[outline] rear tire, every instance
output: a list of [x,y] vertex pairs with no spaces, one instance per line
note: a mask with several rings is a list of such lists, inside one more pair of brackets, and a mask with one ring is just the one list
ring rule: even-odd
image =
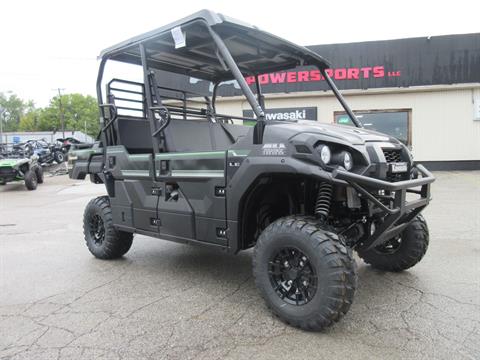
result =
[[56,151],[54,154],[54,159],[57,163],[58,164],[63,163],[65,160],[65,155],[64,153],[60,151]]
[[37,177],[35,172],[32,168],[25,173],[24,178],[25,185],[28,190],[34,190],[37,188],[38,180],[37,182]]
[[120,257],[128,252],[132,244],[133,238],[133,234],[117,230],[113,225],[112,213],[108,196],[102,196],[91,200],[87,205],[84,214],[84,235],[87,247],[94,256],[101,259],[115,259]]
[[343,238],[320,224],[314,218],[295,216],[289,216],[275,221],[266,228],[260,236],[255,247],[253,257],[253,272],[256,284],[268,307],[283,321],[293,326],[308,330],[319,331],[331,325],[347,313],[352,303],[357,283],[356,265],[350,249],[346,247]]
[[429,232],[427,224],[423,216],[419,214],[412,221],[403,231],[398,238],[393,239],[387,242],[383,245],[367,251],[358,250],[358,255],[368,264],[377,269],[385,271],[398,272],[405,270],[414,266],[423,258],[427,250],[429,242]]
[[35,167],[35,173],[37,178],[37,182],[38,184],[42,184],[44,181],[44,177],[43,168],[39,165]]

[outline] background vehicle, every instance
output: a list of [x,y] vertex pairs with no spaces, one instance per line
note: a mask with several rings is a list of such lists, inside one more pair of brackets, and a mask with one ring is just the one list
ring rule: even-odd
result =
[[38,157],[38,162],[41,164],[47,164],[52,163],[55,159],[50,145],[46,141],[42,140],[27,140],[23,145],[24,149],[30,156],[35,155]]
[[38,162],[41,164],[50,164],[55,161],[58,165],[66,160],[66,150],[61,143],[50,144],[45,140],[29,140],[24,143],[15,146],[21,150],[19,151],[25,151],[29,154],[38,156]]
[[61,143],[65,154],[69,152],[72,147],[75,148],[88,148],[92,146],[92,144],[90,143],[83,142],[72,137],[68,137],[63,139],[61,138],[57,139],[57,142]]
[[4,156],[0,157],[0,185],[4,185],[9,182],[23,181],[28,190],[35,190],[38,184],[43,182],[43,168],[38,164],[36,155],[30,158],[23,156],[11,156]]
[[[307,49],[229,18],[207,11],[202,11],[177,22],[121,43],[102,52],[96,92],[103,120],[100,142],[90,149],[72,151],[69,161],[70,177],[83,180],[88,173],[93,182],[105,184],[108,195],[94,199],[87,205],[84,216],[84,232],[87,245],[93,255],[104,260],[125,255],[132,243],[134,233],[180,242],[212,246],[234,253],[254,246],[253,269],[256,283],[268,306],[287,323],[309,330],[320,330],[340,319],[349,310],[358,281],[352,249],[373,266],[384,270],[397,271],[407,269],[421,260],[428,246],[428,229],[420,214],[430,200],[430,184],[435,179],[423,166],[414,163],[408,149],[396,139],[363,128],[326,72],[329,65],[325,59]],[[287,70],[299,65],[315,67],[328,84],[356,128],[301,121],[265,121],[265,107],[258,76],[269,72]],[[256,116],[252,118],[223,114],[217,110],[216,100],[219,84],[235,79]],[[103,102],[102,83],[104,68],[108,59],[141,65],[144,72],[144,84],[114,78],[107,83],[107,104]],[[213,90],[211,94],[195,94],[171,87],[174,82],[158,84],[157,79],[170,79],[166,73],[188,76],[211,83]],[[256,121],[254,127],[233,124],[234,120]],[[253,91],[245,81],[245,76],[255,76]],[[416,198],[407,200],[407,193]]]

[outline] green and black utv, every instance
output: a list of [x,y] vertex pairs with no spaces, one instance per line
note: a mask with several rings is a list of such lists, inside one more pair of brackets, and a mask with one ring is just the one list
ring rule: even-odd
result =
[[10,182],[15,182],[24,181],[25,185],[28,190],[35,190],[38,184],[43,183],[43,168],[38,164],[36,155],[29,157],[23,155],[15,154],[17,155],[9,154],[10,155],[0,156],[0,185],[4,185]]
[[[94,199],[87,205],[84,215],[84,233],[87,246],[93,255],[102,259],[119,258],[131,248],[134,233],[189,244],[202,244],[234,253],[253,247],[253,271],[256,284],[270,309],[287,323],[304,329],[320,330],[339,320],[350,309],[357,284],[357,276],[353,250],[371,266],[388,271],[400,271],[411,267],[421,260],[427,249],[429,236],[426,222],[420,213],[430,201],[430,185],[435,179],[423,166],[414,162],[408,149],[393,137],[364,129],[328,75],[329,63],[316,53],[239,21],[205,10],[166,26],[123,42],[102,52],[97,81],[97,93],[102,125],[99,141],[92,149],[72,151],[69,158],[69,172],[72,179],[84,179],[88,174],[93,182],[105,184],[108,195]],[[258,79],[259,75],[291,69],[299,66],[317,68],[355,126],[334,125],[310,121],[266,121],[264,99]],[[254,113],[253,118],[221,113],[217,91],[222,82],[231,84],[234,80]],[[143,82],[135,82],[118,78],[103,80],[105,65],[113,61],[139,65],[143,71]],[[209,94],[194,94],[175,86],[174,74],[210,84]],[[250,87],[244,79],[252,75],[257,81]],[[242,121],[255,122],[255,126],[244,126]]]

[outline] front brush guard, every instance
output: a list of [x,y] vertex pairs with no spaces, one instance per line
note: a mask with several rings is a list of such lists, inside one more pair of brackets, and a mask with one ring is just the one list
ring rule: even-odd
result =
[[[332,178],[345,181],[351,186],[363,197],[372,203],[375,209],[381,213],[384,213],[383,221],[376,229],[373,234],[357,245],[357,247],[367,250],[374,248],[401,233],[404,229],[428,204],[430,200],[430,184],[435,181],[434,176],[423,166],[419,164],[415,166],[422,178],[395,182],[389,182],[356,174],[341,169],[337,169],[332,172]],[[409,201],[405,198],[407,193],[419,194],[419,198]],[[389,205],[386,205],[379,200],[389,200]],[[392,195],[378,194],[382,190]]]

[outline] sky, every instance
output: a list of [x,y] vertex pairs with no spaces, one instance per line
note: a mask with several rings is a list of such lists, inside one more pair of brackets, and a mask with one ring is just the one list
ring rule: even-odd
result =
[[[9,0],[2,2],[0,21],[0,92],[13,92],[25,100],[32,99],[37,106],[46,106],[60,87],[63,93],[78,92],[95,96],[95,84],[98,66],[97,57],[101,50],[131,37],[156,28],[205,8],[233,17],[302,45],[324,44],[480,32],[478,16],[480,12],[480,0],[434,1],[409,0],[395,1],[364,0],[360,1],[314,1],[206,0],[202,1],[186,0],[179,1],[145,0],[126,1],[114,0],[97,1]],[[139,71],[118,67],[108,69],[112,75],[126,74],[133,80],[138,79]]]

